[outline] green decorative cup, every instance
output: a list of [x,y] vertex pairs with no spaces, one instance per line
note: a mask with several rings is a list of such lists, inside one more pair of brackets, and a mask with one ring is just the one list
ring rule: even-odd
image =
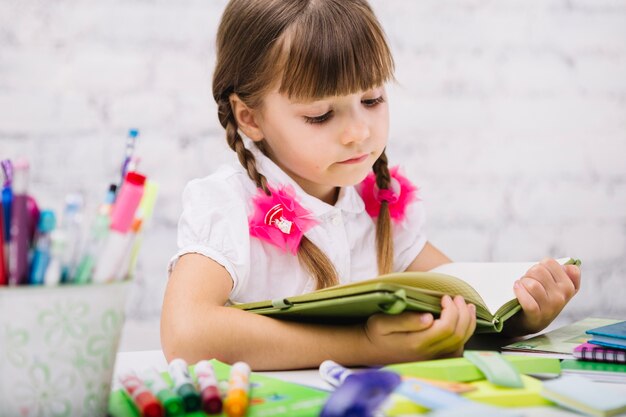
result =
[[130,287],[130,281],[105,284],[81,285],[66,285],[54,287],[0,287],[0,417],[80,417],[106,417],[116,355],[124,319],[126,298]]

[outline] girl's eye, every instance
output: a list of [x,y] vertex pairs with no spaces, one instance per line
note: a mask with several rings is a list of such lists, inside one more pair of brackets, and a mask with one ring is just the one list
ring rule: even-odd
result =
[[385,102],[385,100],[383,96],[378,97],[373,99],[370,99],[362,100],[362,103],[367,107],[373,107],[384,102]]
[[315,124],[323,123],[324,122],[330,118],[332,114],[332,110],[322,115],[313,117],[305,116],[304,117],[306,123]]

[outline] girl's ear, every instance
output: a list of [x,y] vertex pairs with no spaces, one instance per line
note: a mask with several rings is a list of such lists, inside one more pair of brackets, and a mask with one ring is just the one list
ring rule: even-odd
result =
[[229,98],[232,111],[237,123],[238,128],[248,137],[255,142],[260,141],[264,139],[264,135],[260,127],[257,122],[257,112],[249,107],[239,98],[237,94],[231,94]]

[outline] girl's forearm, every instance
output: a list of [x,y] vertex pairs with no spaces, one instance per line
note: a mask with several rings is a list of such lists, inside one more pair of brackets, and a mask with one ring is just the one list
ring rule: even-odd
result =
[[361,325],[319,325],[278,320],[227,307],[207,306],[195,314],[193,319],[170,321],[175,324],[169,325],[167,320],[162,321],[161,330],[163,350],[168,360],[181,356],[192,364],[202,359],[214,358],[229,363],[241,360],[247,362],[256,370],[274,370],[318,367],[323,360],[332,359],[345,365],[362,365],[379,363],[380,359],[372,350]]

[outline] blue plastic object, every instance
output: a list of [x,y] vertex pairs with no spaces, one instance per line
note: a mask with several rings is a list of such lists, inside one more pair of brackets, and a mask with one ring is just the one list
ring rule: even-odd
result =
[[341,386],[337,388],[327,401],[319,417],[371,417],[384,401],[387,397],[401,382],[401,377],[396,373],[385,371],[365,371],[349,375]]

